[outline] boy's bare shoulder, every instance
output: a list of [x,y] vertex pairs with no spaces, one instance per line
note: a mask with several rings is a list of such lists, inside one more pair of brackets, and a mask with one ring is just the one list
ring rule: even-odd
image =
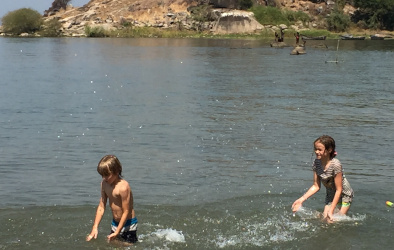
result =
[[126,191],[130,190],[130,186],[128,182],[126,181],[127,180],[121,179],[118,184],[119,185],[119,189],[122,191]]

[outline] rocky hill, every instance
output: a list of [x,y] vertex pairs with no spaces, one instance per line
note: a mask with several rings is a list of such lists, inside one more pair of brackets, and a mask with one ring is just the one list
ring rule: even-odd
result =
[[[92,27],[99,25],[106,29],[118,29],[125,25],[156,27],[164,28],[177,27],[181,27],[185,29],[204,30],[208,30],[214,33],[251,33],[265,29],[273,29],[277,28],[269,26],[264,27],[255,20],[251,12],[236,10],[238,1],[234,0],[92,0],[81,8],[75,8],[69,5],[66,9],[56,10],[48,10],[45,15],[47,20],[54,18],[58,19],[62,24],[62,31],[65,36],[79,36],[84,35],[84,28],[87,24]],[[322,24],[320,16],[328,14],[336,3],[332,0],[324,1],[320,3],[313,3],[312,1],[282,0],[269,1],[265,0],[255,0],[255,4],[265,5],[274,2],[278,7],[290,9],[294,11],[303,11],[313,17],[313,21],[305,28],[301,22],[294,27],[291,27],[297,30],[308,28],[319,28]],[[351,6],[347,5],[344,12],[352,13],[355,9]],[[195,18],[200,15],[205,15],[205,18]],[[203,8],[208,5],[211,6],[209,10]]]

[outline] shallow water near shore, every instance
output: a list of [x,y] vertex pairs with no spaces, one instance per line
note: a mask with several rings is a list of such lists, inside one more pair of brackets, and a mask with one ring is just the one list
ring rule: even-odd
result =
[[[386,200],[394,201],[393,188],[392,146],[394,137],[394,41],[340,41],[338,53],[336,40],[323,41],[327,49],[314,48],[322,41],[307,41],[306,55],[290,57],[291,47],[276,49],[270,47],[268,41],[254,40],[163,39],[86,39],[58,38],[50,39],[0,38],[0,133],[2,146],[0,152],[2,163],[0,169],[0,249],[114,249],[118,247],[105,241],[110,229],[111,214],[108,208],[100,226],[98,240],[85,242],[86,235],[90,232],[99,198],[101,179],[96,170],[97,162],[106,154],[116,154],[123,165],[123,176],[132,186],[137,217],[139,241],[129,249],[314,249],[318,246],[346,249],[388,249],[394,245],[392,234],[394,220],[393,209],[385,205]],[[323,133],[336,138],[338,157],[343,165],[346,176],[355,192],[354,202],[347,217],[333,224],[324,223],[318,217],[324,206],[325,188],[303,204],[303,210],[293,216],[290,205],[312,185],[312,142]],[[324,63],[337,58],[340,63]]]

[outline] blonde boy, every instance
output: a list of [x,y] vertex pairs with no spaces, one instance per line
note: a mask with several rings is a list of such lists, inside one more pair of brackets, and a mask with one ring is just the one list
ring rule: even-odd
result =
[[87,236],[86,240],[96,239],[98,234],[98,227],[105,211],[107,200],[109,200],[109,205],[112,211],[113,219],[111,227],[111,233],[107,236],[108,242],[117,239],[130,243],[134,243],[138,241],[137,232],[137,223],[138,223],[133,206],[133,195],[128,182],[122,178],[122,166],[117,157],[113,155],[105,155],[100,161],[97,168],[98,173],[102,176],[103,179],[101,183],[101,198],[97,209],[93,227],[90,234]]

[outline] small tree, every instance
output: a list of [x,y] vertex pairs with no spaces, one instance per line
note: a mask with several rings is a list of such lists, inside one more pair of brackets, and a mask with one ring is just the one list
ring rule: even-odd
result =
[[60,10],[61,8],[66,9],[67,5],[72,1],[70,0],[54,0],[54,2],[52,4],[52,9]]
[[61,35],[61,30],[62,26],[58,19],[53,18],[45,22],[44,26],[43,24],[43,28],[40,32],[40,36],[41,35],[45,37],[57,37]]
[[346,30],[350,25],[350,21],[351,23],[350,17],[344,14],[343,11],[338,8],[338,6],[336,6],[333,10],[329,17],[327,19],[327,25],[329,30],[339,32],[346,31]]
[[107,35],[105,29],[101,26],[97,26],[93,27],[89,26],[85,26],[85,33],[87,37],[106,37]]
[[212,6],[205,4],[203,5],[196,6],[194,7],[190,7],[188,10],[190,11],[192,19],[195,21],[194,25],[193,25],[195,30],[200,31],[204,30],[203,29],[204,23],[207,22],[214,20],[215,20],[215,18],[212,12]]
[[18,35],[22,33],[32,33],[38,31],[43,23],[42,17],[40,13],[32,9],[28,8],[23,8],[7,13],[2,19],[3,28],[4,32],[13,34]]
[[252,0],[240,0],[239,5],[240,3],[240,9],[242,10],[246,10],[251,8],[252,6],[253,8],[253,4]]
[[51,12],[58,12],[61,8],[66,9],[68,4],[73,0],[54,0],[51,7],[47,10],[44,11],[44,16],[49,16]]
[[366,23],[369,28],[375,28],[393,30],[394,28],[394,0],[381,0],[377,1],[365,0],[354,0],[354,6],[358,9],[352,17],[352,21],[358,23],[356,22],[362,21]]
[[251,9],[254,14],[255,17],[258,22],[264,25],[267,24],[281,24],[283,23],[288,25],[289,21],[280,9],[275,7],[270,7],[256,6]]

